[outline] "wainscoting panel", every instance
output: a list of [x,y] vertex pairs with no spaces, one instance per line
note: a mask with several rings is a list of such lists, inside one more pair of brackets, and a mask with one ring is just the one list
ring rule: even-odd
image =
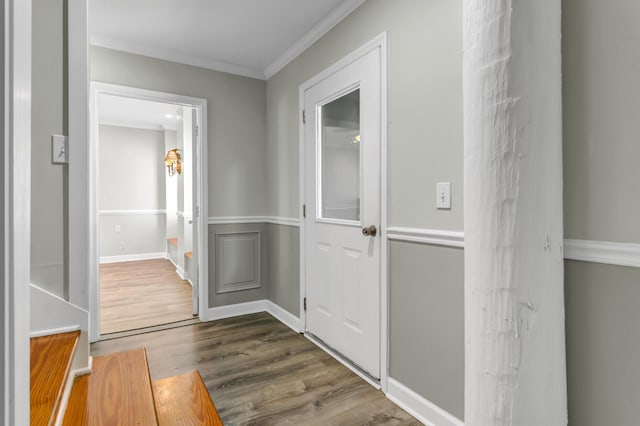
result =
[[234,232],[232,233],[216,233],[216,261],[215,265],[216,275],[216,294],[261,288],[261,232]]
[[208,224],[209,296],[208,308],[213,308],[251,302],[268,298],[269,290],[269,252],[267,223]]

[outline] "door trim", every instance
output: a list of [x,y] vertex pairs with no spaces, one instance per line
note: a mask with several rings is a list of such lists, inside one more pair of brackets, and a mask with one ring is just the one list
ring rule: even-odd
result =
[[380,76],[382,84],[380,97],[381,101],[381,135],[380,146],[381,152],[380,177],[381,181],[380,208],[380,311],[380,385],[383,391],[387,390],[389,344],[388,337],[388,278],[387,203],[387,114],[388,102],[387,98],[388,82],[387,33],[384,32],[299,86],[299,92],[299,186],[300,250],[300,296],[299,307],[301,331],[306,332],[306,313],[304,309],[304,300],[306,296],[306,227],[303,215],[302,206],[305,202],[305,133],[303,120],[304,102],[305,91],[333,74],[357,60],[374,49],[381,48]]
[[196,196],[200,209],[198,217],[193,219],[197,221],[199,231],[197,237],[198,259],[199,296],[198,309],[198,316],[201,321],[207,321],[208,304],[208,246],[206,237],[208,229],[208,182],[206,162],[207,156],[207,100],[200,98],[107,83],[92,81],[91,83],[89,165],[91,211],[95,213],[91,227],[90,247],[93,249],[89,261],[92,269],[89,281],[90,295],[90,342],[96,342],[100,336],[99,329],[99,259],[98,174],[98,118],[99,108],[97,100],[100,94],[107,94],[192,107],[199,110],[198,119],[198,125],[200,129],[197,149],[194,149],[194,155],[200,175],[200,179]]

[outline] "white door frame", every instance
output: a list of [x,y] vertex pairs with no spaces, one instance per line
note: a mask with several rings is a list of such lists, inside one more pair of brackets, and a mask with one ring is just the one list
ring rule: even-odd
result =
[[199,314],[200,321],[206,321],[208,294],[208,245],[206,236],[208,212],[208,184],[206,163],[207,159],[207,103],[205,99],[94,81],[91,84],[90,117],[91,125],[89,173],[91,184],[89,189],[93,215],[92,230],[90,245],[93,249],[93,254],[90,262],[93,267],[90,279],[90,342],[96,342],[100,336],[99,331],[99,242],[98,231],[99,227],[98,206],[98,176],[99,164],[98,155],[99,139],[98,135],[99,95],[105,94],[173,104],[180,106],[192,107],[198,109],[198,126],[200,130],[198,137],[198,147],[193,151],[199,172],[198,192],[194,195],[194,199],[199,207],[199,213],[193,212],[193,220],[197,222],[198,235],[197,240],[193,242],[197,247]]
[[29,425],[29,330],[30,237],[30,221],[31,127],[31,45],[32,29],[30,0],[3,0],[0,18],[3,22],[1,40],[3,57],[2,72],[3,95],[1,128],[3,133],[1,158],[3,163],[1,182],[3,239],[0,254],[2,263],[0,267],[4,284],[0,298],[3,312],[1,338],[3,366],[0,394],[2,401],[0,412],[0,423],[8,425]]
[[[304,95],[306,90],[343,68],[352,63],[372,50],[377,48],[381,49],[381,66],[380,73],[382,85],[381,90],[381,141],[380,146],[381,152],[380,177],[381,181],[380,214],[380,236],[381,240],[380,249],[380,343],[380,385],[383,391],[387,390],[389,344],[388,339],[388,281],[387,198],[387,92],[388,85],[387,68],[387,36],[386,31],[375,38],[299,86],[299,174],[300,214],[300,321],[302,331],[306,333],[306,313],[304,309],[304,300],[306,296],[306,229],[302,205],[306,203],[305,188],[305,135],[303,119],[304,107]],[[361,372],[349,364],[345,364],[359,375],[369,381]]]

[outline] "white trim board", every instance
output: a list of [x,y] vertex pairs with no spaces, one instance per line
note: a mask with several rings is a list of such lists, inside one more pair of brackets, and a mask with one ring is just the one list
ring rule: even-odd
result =
[[107,126],[125,128],[134,129],[149,130],[156,131],[171,130],[175,131],[177,129],[174,127],[167,127],[163,125],[159,124],[142,123],[135,121],[128,121],[106,120],[102,119],[98,124],[101,126]]
[[233,224],[260,223],[266,223],[299,227],[300,225],[300,219],[284,217],[266,216],[221,216],[217,217],[208,217],[208,225]]
[[566,239],[564,242],[564,259],[590,262],[633,267],[640,267],[640,244],[586,240]]
[[167,253],[163,252],[156,252],[154,253],[146,253],[125,255],[107,256],[100,256],[100,264],[104,264],[124,262],[136,261],[158,259],[168,259]]
[[217,320],[262,312],[267,312],[279,321],[286,325],[298,334],[301,330],[300,325],[300,319],[271,301],[266,299],[218,307],[209,308],[207,312],[207,321]]
[[459,247],[464,247],[464,233],[457,231],[449,231],[415,228],[393,227],[389,227],[387,230],[387,238],[390,240],[394,240],[444,246]]
[[[571,260],[606,264],[633,267],[640,267],[640,244],[589,240],[564,239],[564,259]],[[450,247],[464,248],[464,232],[458,231],[436,230],[418,228],[388,227],[387,232],[387,240],[409,242]]]
[[421,422],[428,426],[464,426],[463,422],[457,418],[421,396],[398,381],[390,377],[388,379],[388,388],[386,394],[387,398],[395,403]]
[[149,209],[147,210],[100,210],[99,213],[102,216],[129,215],[160,215],[167,214],[167,210],[153,209]]

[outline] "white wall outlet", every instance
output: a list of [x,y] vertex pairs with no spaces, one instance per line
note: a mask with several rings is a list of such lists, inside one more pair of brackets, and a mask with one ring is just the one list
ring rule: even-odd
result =
[[122,250],[126,249],[125,248],[125,242],[123,241],[121,241],[119,245],[119,249]]
[[114,231],[116,232],[114,233],[120,233],[121,231],[121,226],[120,224],[116,224],[115,227]]
[[68,158],[67,137],[62,135],[53,135],[51,139],[52,145],[52,164],[68,164]]
[[442,183],[436,183],[436,209],[451,209],[451,182],[444,182]]

